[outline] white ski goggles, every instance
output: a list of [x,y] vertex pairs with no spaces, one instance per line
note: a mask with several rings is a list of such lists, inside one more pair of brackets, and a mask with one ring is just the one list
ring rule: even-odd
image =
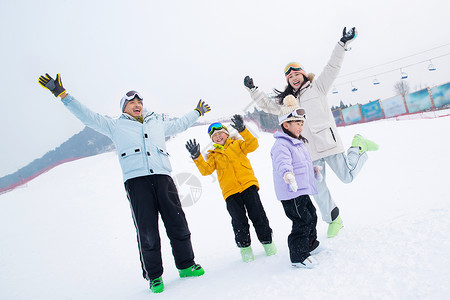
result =
[[122,99],[121,102],[128,101],[129,101],[135,98],[136,96],[141,102],[143,99],[143,97],[136,91],[129,91],[129,93],[128,91]]
[[306,119],[306,114],[305,109],[301,108],[295,110],[294,111],[279,118],[279,122],[281,123],[285,121],[287,119],[293,117],[303,118]]

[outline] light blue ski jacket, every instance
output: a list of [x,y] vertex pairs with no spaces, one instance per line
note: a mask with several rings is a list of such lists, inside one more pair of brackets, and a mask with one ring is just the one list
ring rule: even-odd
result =
[[114,142],[122,170],[124,182],[132,178],[149,175],[158,174],[170,175],[172,169],[169,159],[169,155],[166,150],[165,138],[184,131],[194,124],[199,117],[199,113],[194,110],[175,120],[165,120],[160,116],[151,111],[145,115],[141,123],[129,115],[124,113],[119,117],[115,119],[93,112],[69,94],[62,101],[67,108],[85,125],[107,136]]

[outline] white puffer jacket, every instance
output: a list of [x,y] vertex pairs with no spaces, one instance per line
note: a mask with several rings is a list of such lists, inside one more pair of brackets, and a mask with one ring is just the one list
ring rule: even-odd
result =
[[[313,161],[332,155],[344,152],[344,147],[336,127],[335,121],[327,100],[327,94],[339,73],[345,54],[345,49],[338,43],[335,47],[327,64],[322,72],[309,86],[302,90],[297,98],[299,105],[305,109],[307,117],[303,127],[302,136],[308,139],[309,143],[305,143]],[[266,112],[278,115],[281,107],[277,99],[269,97],[262,91],[256,87],[252,89],[248,89],[252,98],[260,108]]]

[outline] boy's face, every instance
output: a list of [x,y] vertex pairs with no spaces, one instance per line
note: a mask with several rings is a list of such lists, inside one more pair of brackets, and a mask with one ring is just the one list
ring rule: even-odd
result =
[[213,133],[212,137],[212,141],[217,144],[224,145],[228,137],[228,134],[222,131],[218,131],[218,132]]
[[283,127],[293,134],[294,136],[298,138],[302,132],[304,120],[300,120],[298,121],[286,122],[283,123]]
[[143,105],[141,101],[137,99],[133,99],[127,103],[125,107],[124,112],[136,118],[137,117],[142,117]]

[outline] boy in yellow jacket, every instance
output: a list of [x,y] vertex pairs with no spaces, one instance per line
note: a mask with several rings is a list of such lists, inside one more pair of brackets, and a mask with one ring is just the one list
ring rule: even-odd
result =
[[231,126],[237,130],[244,140],[230,138],[227,128],[222,123],[214,123],[209,126],[208,133],[214,144],[214,149],[208,151],[207,161],[200,155],[200,146],[194,139],[187,142],[186,147],[199,170],[203,176],[209,175],[216,171],[229,214],[230,214],[236,243],[240,250],[243,262],[249,262],[254,260],[253,250],[252,252],[248,219],[249,217],[252,222],[259,240],[262,244],[268,256],[276,254],[277,249],[272,240],[272,230],[261,202],[258,192],[259,186],[250,162],[247,157],[247,154],[256,150],[259,145],[257,140],[249,131],[244,124],[242,116],[238,115],[233,115]]

